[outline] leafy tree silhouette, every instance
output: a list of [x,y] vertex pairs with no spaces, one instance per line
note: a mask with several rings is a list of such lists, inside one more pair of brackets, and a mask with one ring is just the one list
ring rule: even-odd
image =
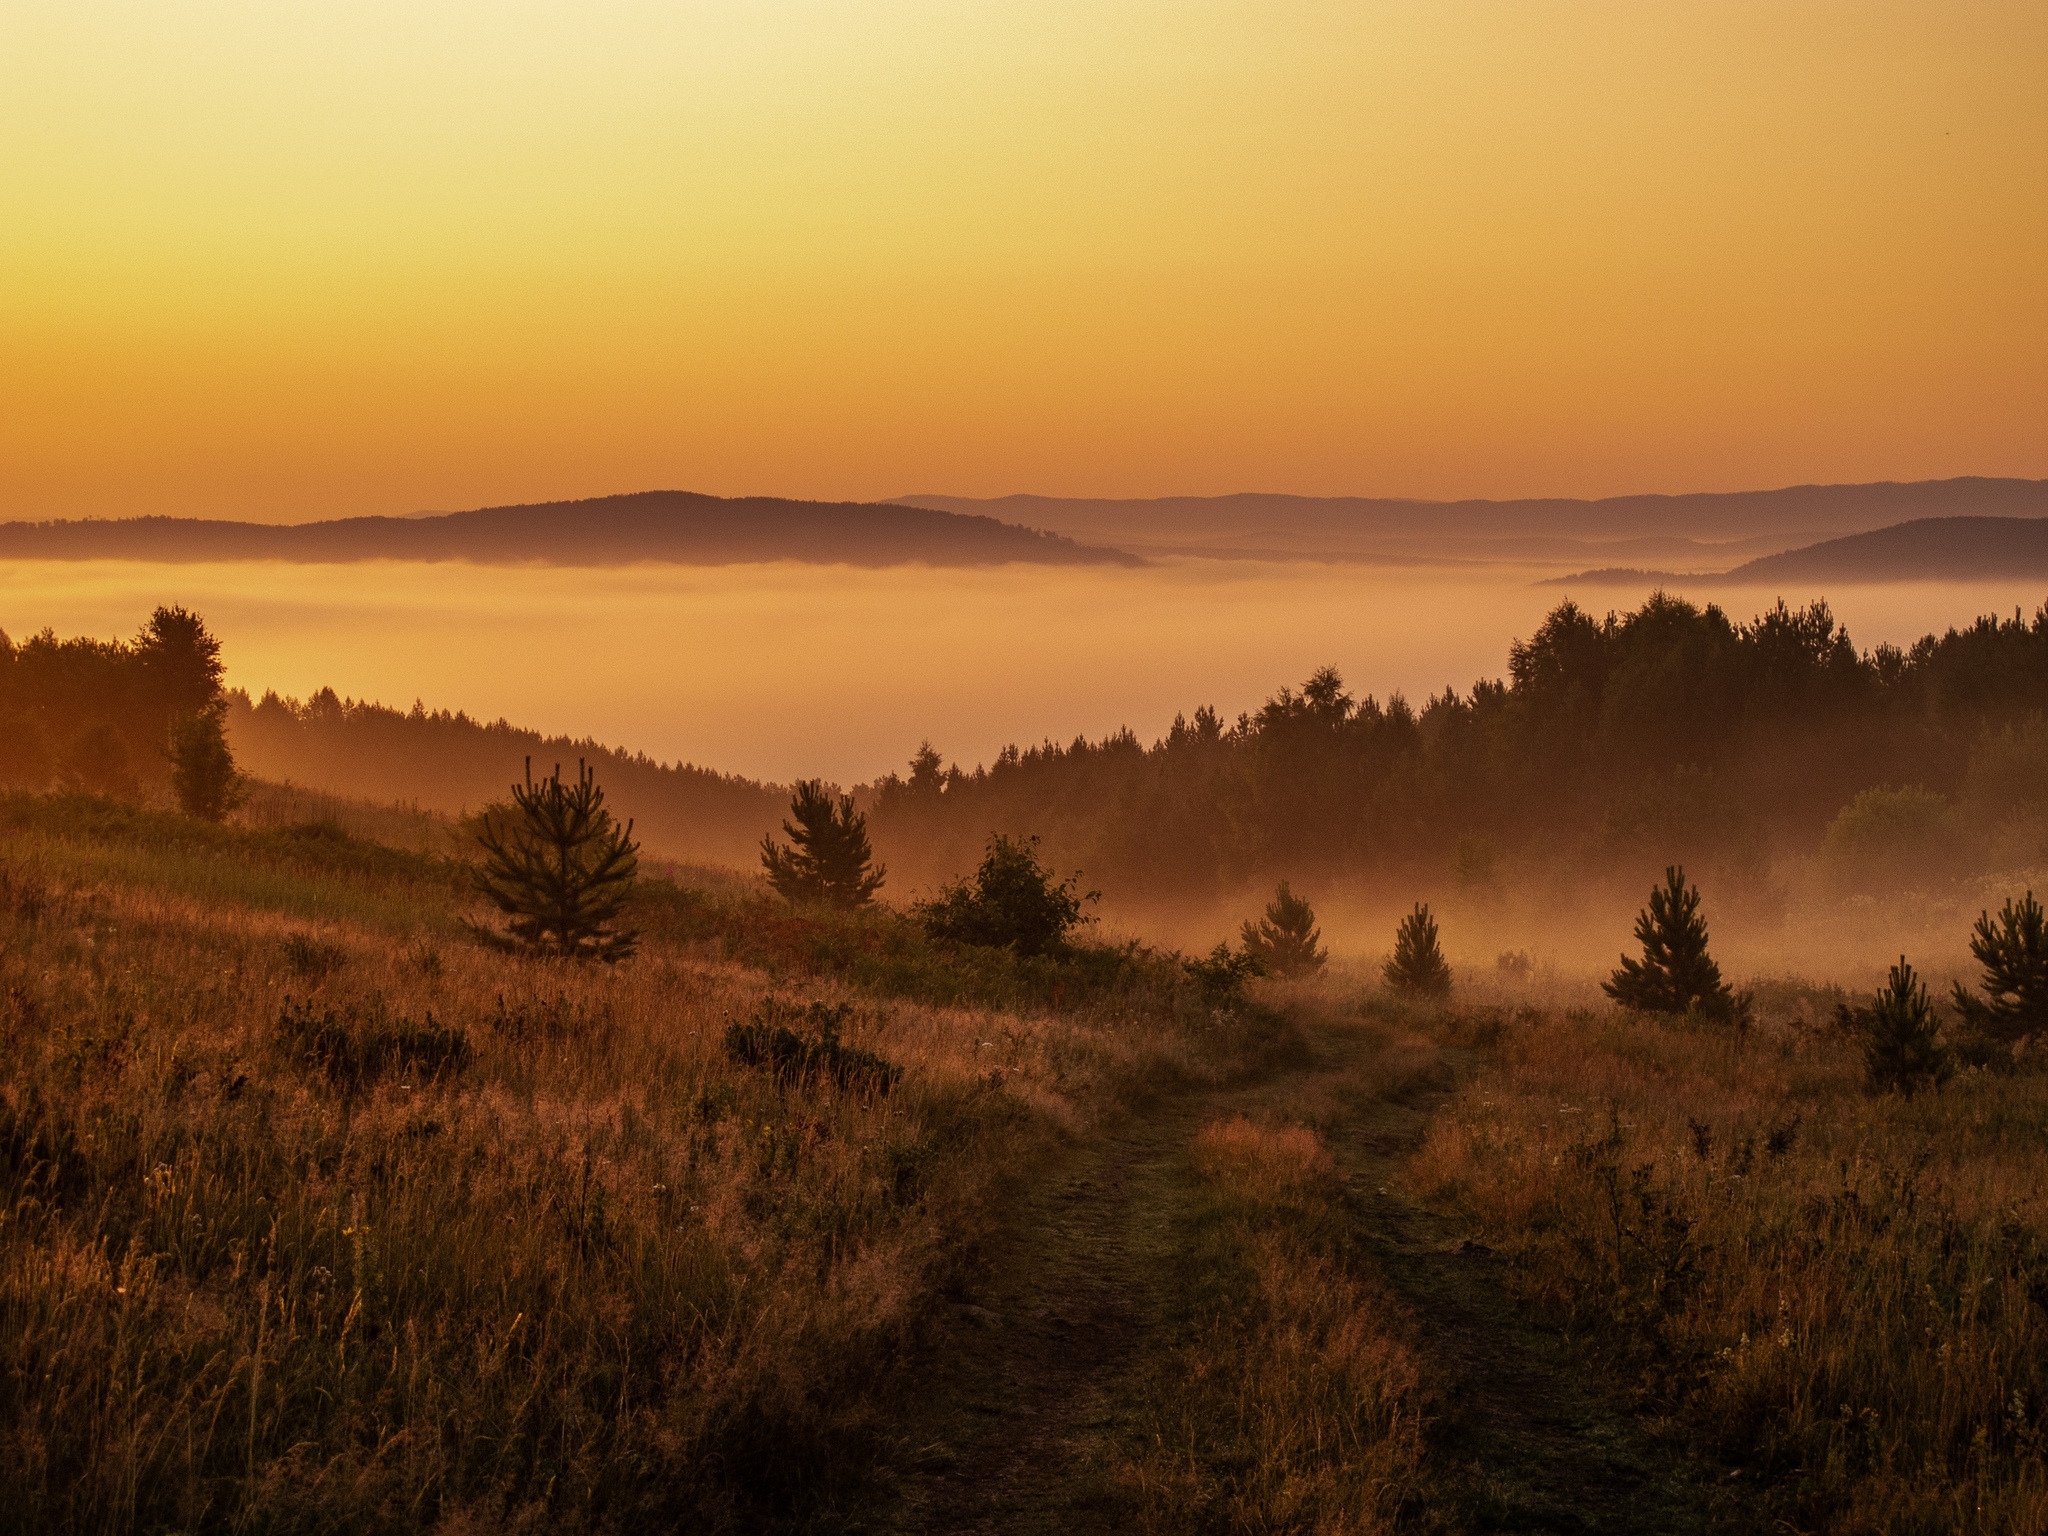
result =
[[1442,997],[1448,995],[1452,980],[1451,971],[1441,951],[1438,927],[1427,905],[1418,903],[1398,928],[1393,956],[1385,965],[1383,974],[1388,985],[1398,992],[1421,997]]
[[1733,1022],[1742,1015],[1742,1001],[1724,984],[1718,965],[1708,954],[1708,932],[1697,887],[1687,887],[1682,866],[1668,866],[1664,885],[1652,890],[1647,907],[1639,914],[1634,932],[1644,952],[1641,961],[1625,957],[1602,990],[1623,1006],[1645,1012],[1678,1014],[1696,1010],[1703,1016]]
[[762,863],[775,890],[792,903],[814,902],[849,909],[869,903],[884,881],[886,867],[873,864],[865,814],[856,812],[851,795],[841,795],[835,802],[818,779],[799,781],[791,801],[791,820],[785,818],[782,829],[791,842],[779,845],[770,834],[762,838]]
[[1836,1006],[1837,1022],[1846,1030],[1862,1036],[1867,1080],[1872,1093],[1896,1090],[1910,1097],[1918,1087],[1943,1083],[1953,1073],[1948,1052],[1938,1039],[1938,1020],[1927,991],[1903,956],[1890,969],[1886,986],[1877,993],[1869,1006],[1851,1009],[1847,1004]]
[[1327,951],[1319,948],[1320,933],[1311,903],[1292,894],[1288,881],[1280,881],[1275,899],[1268,904],[1260,921],[1244,921],[1241,938],[1243,951],[1257,961],[1264,970],[1278,976],[1296,976],[1322,968],[1327,959]]
[[562,783],[559,765],[547,779],[534,782],[528,757],[524,784],[512,784],[513,805],[486,812],[476,835],[487,857],[475,877],[477,888],[508,916],[509,938],[475,923],[469,926],[478,937],[491,945],[615,962],[631,956],[637,945],[637,933],[617,926],[637,873],[637,850],[629,820],[623,828],[613,818],[588,766],[579,761],[579,777],[572,786]]
[[918,903],[913,910],[933,938],[951,942],[1011,948],[1026,956],[1052,954],[1064,949],[1069,932],[1084,921],[1082,903],[1099,899],[1099,892],[1077,893],[1078,875],[1057,883],[1036,855],[1037,837],[1017,841],[1001,834],[991,835],[982,862],[972,880],[949,883],[933,900]]
[[1974,997],[1959,982],[1954,985],[1953,1001],[1966,1022],[1982,1034],[2007,1043],[2048,1028],[2048,917],[2030,889],[2017,905],[2008,898],[1996,920],[1983,911],[1973,928],[1970,948],[1985,973],[1978,985],[1986,997]]
[[217,823],[248,797],[243,777],[238,771],[226,737],[221,711],[216,708],[183,715],[172,722],[168,752],[172,765],[172,787],[181,810],[187,814]]

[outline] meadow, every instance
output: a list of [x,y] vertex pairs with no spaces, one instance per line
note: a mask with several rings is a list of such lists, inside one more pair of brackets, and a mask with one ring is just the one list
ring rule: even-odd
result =
[[[1910,1099],[1866,1092],[1857,1047],[1828,1026],[1831,990],[1777,984],[1745,1031],[1621,1014],[1567,981],[1465,973],[1442,1004],[1403,1002],[1356,962],[1218,1002],[1174,956],[1126,943],[1043,960],[936,945],[899,914],[796,912],[742,880],[648,879],[636,900],[642,953],[617,967],[502,956],[469,940],[467,866],[449,854],[353,835],[280,792],[226,827],[75,796],[10,795],[0,806],[0,1174],[0,1456],[7,1530],[837,1530],[1460,1531],[1529,1529],[1598,1515],[1673,1530],[2042,1531],[2048,1524],[2040,1445],[2048,1319],[2041,1197],[2048,1086],[2029,1056]],[[734,1024],[822,1032],[898,1072],[887,1080],[762,1070],[726,1046]]]
[[[992,989],[969,976],[922,989],[958,995],[948,1004],[849,988],[797,940],[750,964],[725,958],[713,919],[665,941],[661,890],[647,892],[652,936],[641,960],[613,969],[487,955],[461,935],[462,871],[445,859],[359,841],[330,823],[247,831],[86,801],[15,796],[0,805],[0,985],[4,985],[4,1228],[0,1228],[0,1352],[7,1360],[0,1446],[9,1529],[464,1529],[470,1520],[538,1529],[753,1528],[870,1498],[919,1337],[1024,1169],[1146,1085],[1227,1071],[1234,1045],[1201,1027],[1171,969],[1130,967],[1057,1010],[977,1002]],[[843,1034],[904,1070],[892,1092],[786,1081],[735,1064],[721,1044],[735,1020],[803,1021],[819,1005],[839,1009]]]

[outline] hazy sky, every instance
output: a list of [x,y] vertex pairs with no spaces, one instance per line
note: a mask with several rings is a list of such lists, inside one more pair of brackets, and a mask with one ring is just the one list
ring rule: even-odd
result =
[[581,0],[577,2],[0,0],[0,514],[200,512],[277,518],[456,506],[650,487],[868,498],[909,491],[1152,494],[1258,489],[1432,495],[1613,492],[2048,470],[2048,6],[2037,0],[1923,3],[1216,0]]

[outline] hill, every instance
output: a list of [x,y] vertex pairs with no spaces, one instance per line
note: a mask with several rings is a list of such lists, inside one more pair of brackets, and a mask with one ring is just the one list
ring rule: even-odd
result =
[[1690,573],[1622,567],[1586,571],[1548,583],[1640,585],[1643,581],[1683,579],[1693,586],[1826,582],[1835,584],[1901,581],[2048,577],[2048,518],[2037,517],[1956,517],[1919,519],[1757,558],[1722,573]]
[[1831,581],[1961,580],[2007,577],[2048,576],[2048,518],[1955,517],[1919,519],[1753,560],[1727,573],[1726,581]]
[[802,501],[762,497],[729,499],[678,491],[649,492],[409,517],[374,516],[285,526],[163,517],[0,524],[0,558],[59,560],[122,559],[170,562],[269,560],[328,563],[380,559],[599,566],[652,562],[716,565],[785,560],[873,567],[912,564],[975,566],[1018,562],[1048,564],[1138,564],[1136,557],[982,515],[889,504]]
[[1969,477],[1929,482],[1801,486],[1753,492],[1626,496],[1593,500],[1565,498],[1440,501],[1398,498],[1312,497],[1259,494],[1141,499],[1074,499],[1016,495],[992,500],[922,495],[897,498],[904,505],[980,513],[1145,553],[1237,558],[1344,559],[1395,561],[1648,562],[1712,569],[1834,536],[1865,532],[1908,520],[1952,516],[2033,517],[2048,515],[2048,481]]

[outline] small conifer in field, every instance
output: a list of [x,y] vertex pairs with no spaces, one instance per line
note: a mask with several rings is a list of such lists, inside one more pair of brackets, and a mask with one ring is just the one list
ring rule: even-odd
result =
[[833,799],[819,780],[798,781],[791,803],[791,818],[782,823],[789,843],[777,843],[771,835],[762,839],[762,863],[776,892],[792,903],[821,903],[848,910],[869,903],[884,881],[886,867],[874,865],[864,814],[856,811],[850,794]]
[[1450,992],[1452,978],[1450,969],[1441,951],[1438,927],[1426,904],[1417,904],[1409,916],[1403,919],[1397,931],[1395,949],[1383,972],[1387,984],[1397,992],[1423,997],[1444,997]]
[[1909,1097],[1920,1087],[1944,1083],[1952,1073],[1948,1051],[1938,1038],[1939,1022],[1927,991],[1903,956],[1889,971],[1887,983],[1866,1007],[1837,1006],[1837,1022],[1862,1038],[1868,1086],[1872,1092],[1899,1091]]
[[1320,969],[1327,961],[1327,951],[1319,948],[1320,933],[1311,903],[1292,894],[1288,881],[1280,881],[1275,899],[1267,905],[1263,917],[1256,923],[1248,919],[1242,926],[1242,949],[1268,973],[1282,977],[1302,975]]
[[1984,973],[1978,987],[1986,996],[1978,999],[1957,982],[1953,992],[1954,1003],[1968,1025],[1988,1038],[2007,1043],[2048,1030],[2048,917],[2030,889],[2018,904],[2008,898],[1995,921],[1987,910],[1974,925],[1970,948]]
[[1708,950],[1708,931],[1697,887],[1687,887],[1682,865],[1667,868],[1665,883],[1651,892],[1648,904],[1636,920],[1635,935],[1643,950],[1641,960],[1624,957],[1603,990],[1622,1006],[1644,1012],[1680,1014],[1695,1010],[1703,1016],[1733,1022],[1743,1015],[1744,1001],[1729,990]]
[[622,828],[612,816],[588,766],[579,762],[579,778],[570,786],[561,782],[560,769],[536,784],[528,758],[524,784],[512,784],[513,806],[494,808],[483,816],[476,836],[487,858],[475,875],[477,888],[508,916],[509,937],[475,924],[471,930],[487,943],[577,958],[593,958],[611,962],[629,957],[637,946],[637,933],[617,926],[637,874],[637,850],[630,820]]

